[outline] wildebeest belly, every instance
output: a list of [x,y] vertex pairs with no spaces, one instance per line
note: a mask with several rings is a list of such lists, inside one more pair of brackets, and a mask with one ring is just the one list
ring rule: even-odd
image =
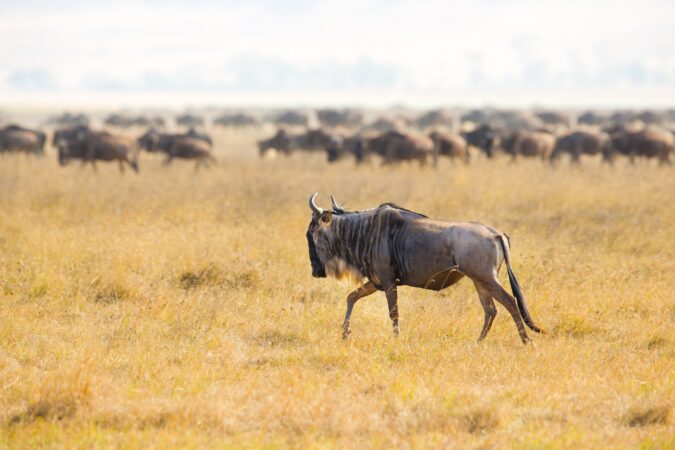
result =
[[401,284],[419,288],[421,288],[438,291],[446,288],[458,282],[462,278],[464,277],[464,274],[458,271],[456,267],[450,267],[433,273],[423,274],[417,274],[414,276],[401,280]]

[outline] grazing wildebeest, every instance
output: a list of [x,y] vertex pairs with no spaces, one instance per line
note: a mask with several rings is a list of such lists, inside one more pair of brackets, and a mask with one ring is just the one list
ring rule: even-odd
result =
[[44,155],[44,147],[46,139],[46,135],[42,131],[29,129],[13,124],[0,129],[0,152],[22,152],[41,156]]
[[283,154],[288,155],[291,151],[292,138],[286,130],[282,129],[278,129],[275,135],[270,138],[264,140],[258,141],[258,144],[260,157],[264,157],[269,151],[273,149]]
[[433,157],[435,166],[437,164],[438,156],[447,156],[453,160],[459,159],[468,164],[470,157],[465,139],[459,135],[452,133],[445,133],[437,131],[434,131],[429,134],[429,138],[433,141],[434,145]]
[[[473,281],[484,311],[484,324],[478,340],[484,340],[489,331],[497,312],[493,299],[502,304],[513,318],[523,344],[529,341],[523,322],[535,332],[544,331],[534,324],[526,306],[524,297],[511,267],[508,236],[493,228],[477,223],[457,223],[433,219],[390,203],[383,204],[376,208],[362,211],[346,211],[332,199],[332,209],[326,210],[316,206],[316,192],[309,200],[312,217],[306,234],[313,277],[351,278],[360,282],[368,280],[347,297],[347,309],[343,326],[343,339],[349,335],[352,309],[358,300],[379,290],[385,292],[394,333],[398,334],[397,286],[408,286],[439,291],[458,282],[465,275]],[[506,263],[509,280],[515,298],[504,289],[497,278],[502,262]]]
[[303,133],[298,135],[292,136],[291,143],[291,149],[310,151],[324,150],[329,144],[332,136],[321,129],[310,129]]
[[278,129],[277,133],[273,137],[258,142],[260,156],[263,158],[270,149],[274,149],[285,155],[289,155],[296,150],[309,151],[324,151],[331,143],[331,135],[320,129],[311,129],[299,134],[290,134],[283,129]]
[[167,157],[162,164],[167,165],[171,163],[174,158],[187,159],[192,159],[196,160],[196,164],[195,168],[199,168],[202,165],[208,167],[210,163],[218,163],[211,153],[209,145],[202,140],[193,138],[178,138],[173,141],[171,147],[166,151]]
[[345,137],[344,136],[336,135],[332,136],[326,149],[327,157],[327,161],[330,163],[338,161],[350,155],[353,155],[357,164],[360,164],[366,160],[365,146],[364,142],[365,138],[361,135],[357,134],[357,135]]
[[481,150],[488,158],[492,158],[494,154],[494,145],[498,135],[498,130],[486,124],[484,124],[471,131],[462,134],[468,145],[473,146]]
[[500,140],[500,146],[506,154],[510,154],[514,161],[517,156],[532,157],[538,157],[542,159],[548,159],[552,152],[556,141],[555,136],[550,133],[538,131],[519,131],[510,134]]
[[366,153],[371,154],[376,154],[382,157],[382,164],[394,164],[407,161],[418,161],[421,165],[425,165],[433,153],[434,143],[427,137],[394,131],[390,131],[379,136],[366,140]]
[[551,162],[555,162],[560,156],[565,153],[569,154],[573,163],[579,163],[582,154],[593,155],[602,154],[605,161],[609,157],[610,147],[610,141],[609,137],[606,133],[602,132],[579,130],[558,137],[550,157]]
[[636,131],[628,129],[616,129],[610,133],[611,139],[611,151],[609,157],[610,162],[613,161],[615,154],[621,154],[627,156],[632,164],[634,163],[635,157],[656,158],[661,165],[672,163],[671,158],[675,144],[675,139],[671,131],[655,127],[649,127],[645,129]]
[[118,161],[120,172],[124,173],[124,163],[128,164],[137,173],[139,169],[138,166],[136,146],[133,141],[125,137],[112,135],[107,132],[97,132],[89,130],[77,132],[77,135],[69,139],[62,136],[55,142],[58,149],[58,159],[60,165],[65,165],[70,159],[80,159],[83,163],[90,162],[96,171],[96,161]]
[[160,151],[166,154],[167,156],[162,165],[167,165],[171,163],[174,158],[187,159],[192,159],[196,160],[196,169],[203,165],[208,166],[210,162],[216,162],[210,150],[210,137],[197,133],[192,128],[187,134],[172,134],[160,133],[155,130],[151,129],[138,139],[138,143],[140,147],[150,152]]

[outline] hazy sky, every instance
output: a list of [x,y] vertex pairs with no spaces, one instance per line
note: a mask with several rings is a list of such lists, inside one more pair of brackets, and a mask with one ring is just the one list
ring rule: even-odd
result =
[[675,0],[510,1],[486,0],[462,1],[352,0],[330,1],[285,0],[177,1],[98,1],[0,0],[0,103],[30,102],[181,105],[216,104],[409,105],[598,106],[675,106]]

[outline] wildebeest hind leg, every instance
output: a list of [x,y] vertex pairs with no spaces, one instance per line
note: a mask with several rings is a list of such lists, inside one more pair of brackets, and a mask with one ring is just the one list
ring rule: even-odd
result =
[[346,339],[350,333],[350,317],[352,313],[353,308],[356,302],[360,299],[373,293],[377,291],[377,289],[373,283],[369,281],[348,295],[347,300],[347,308],[345,318],[343,325],[343,331],[342,338]]
[[125,173],[124,165],[124,161],[122,160],[120,160],[118,161],[120,173],[123,174]]
[[474,281],[474,284],[479,296],[485,315],[483,328],[478,339],[479,342],[485,338],[489,332],[497,312],[497,310],[492,296],[489,291],[478,282]]
[[506,291],[496,278],[489,283],[484,285],[489,291],[493,298],[503,305],[511,315],[516,325],[518,332],[523,343],[527,344],[530,340],[526,333],[524,323],[516,302],[515,298]]

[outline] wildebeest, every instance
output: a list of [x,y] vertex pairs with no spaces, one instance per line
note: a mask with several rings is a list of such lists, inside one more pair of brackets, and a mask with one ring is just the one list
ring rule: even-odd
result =
[[514,161],[517,156],[532,157],[538,157],[542,159],[548,159],[552,152],[556,141],[555,136],[551,133],[535,131],[523,131],[519,130],[506,136],[505,138],[500,139],[500,148],[506,153],[510,155]]
[[459,159],[468,164],[470,157],[465,139],[459,135],[452,133],[443,133],[438,131],[434,131],[429,134],[429,138],[433,141],[434,145],[433,157],[434,159],[434,164],[436,164],[439,156],[447,156],[453,160]]
[[394,164],[407,161],[418,161],[421,165],[425,165],[433,153],[434,143],[427,137],[394,131],[390,131],[379,136],[366,140],[366,154],[378,154],[382,159],[382,164]]
[[69,127],[73,127],[82,125],[84,126],[88,126],[90,122],[89,117],[82,113],[75,113],[65,112],[59,116],[49,118],[47,122],[53,124],[60,126]]
[[672,164],[671,155],[673,152],[675,139],[671,131],[655,127],[649,127],[645,129],[636,131],[628,129],[614,131],[610,134],[611,138],[611,153],[608,158],[612,161],[616,153],[627,156],[633,164],[635,157],[656,158],[660,164]]
[[291,137],[287,131],[283,129],[278,129],[275,135],[267,139],[258,141],[259,153],[260,157],[264,157],[270,150],[275,150],[286,155],[290,154],[291,150]]
[[283,129],[278,129],[276,134],[270,138],[258,142],[260,156],[263,158],[270,149],[274,149],[282,154],[287,155],[297,150],[308,151],[323,151],[331,144],[331,135],[320,129],[311,129],[299,134],[291,134]]
[[165,121],[160,117],[153,117],[137,116],[133,117],[120,114],[112,114],[105,119],[104,124],[110,126],[123,128],[127,128],[133,126],[157,126],[161,127],[165,125]]
[[[343,339],[350,335],[350,319],[354,305],[358,300],[379,290],[385,292],[394,333],[398,334],[399,326],[398,321],[397,286],[408,286],[439,291],[456,283],[465,276],[473,281],[484,311],[484,324],[478,340],[483,340],[489,331],[497,312],[493,299],[502,304],[513,318],[523,344],[529,341],[523,322],[535,332],[544,332],[533,321],[527,309],[522,291],[512,270],[508,237],[494,228],[478,223],[458,223],[433,219],[388,202],[373,209],[361,211],[348,211],[342,208],[332,199],[332,209],[326,210],[316,206],[316,192],[309,200],[312,216],[306,234],[313,277],[349,278],[364,283],[347,297],[347,309],[343,326]],[[513,296],[506,291],[497,278],[502,262],[506,263]]]
[[17,125],[12,124],[0,129],[0,152],[23,152],[29,154],[44,156],[44,148],[46,137],[44,132],[37,130],[28,129]]
[[369,138],[361,134],[357,134],[352,136],[346,136],[334,135],[332,136],[326,149],[327,157],[328,162],[333,163],[350,155],[354,156],[356,163],[360,164],[366,160],[367,156],[365,150],[365,141]]
[[295,111],[289,110],[277,116],[274,121],[275,124],[283,126],[302,126],[306,127],[308,124],[308,118],[305,114]]
[[572,120],[570,116],[564,113],[556,111],[543,111],[535,113],[536,117],[540,119],[544,124],[554,126],[560,126],[568,128],[572,125]]
[[481,150],[488,158],[492,158],[494,155],[494,145],[498,135],[498,130],[490,126],[485,124],[471,131],[462,133],[462,134],[468,145],[473,146]]
[[424,130],[428,128],[435,127],[443,127],[451,130],[455,122],[451,114],[444,110],[433,110],[424,114],[417,118],[415,122],[417,126],[420,130]]
[[578,130],[558,137],[550,157],[551,162],[557,160],[561,155],[565,153],[569,154],[573,163],[579,163],[582,154],[593,155],[602,154],[605,160],[609,157],[610,149],[610,141],[609,137],[606,133],[592,131]]
[[178,125],[189,126],[189,127],[202,126],[204,125],[204,118],[191,114],[184,114],[176,117],[176,122]]
[[120,172],[124,173],[124,164],[128,164],[134,171],[139,172],[136,147],[132,140],[121,136],[116,136],[104,131],[98,132],[90,130],[76,132],[78,133],[74,136],[66,137],[62,134],[55,143],[58,148],[58,159],[60,165],[65,165],[69,161],[73,159],[80,159],[83,164],[89,161],[96,170],[96,160],[105,161],[118,161]]
[[578,124],[583,125],[601,125],[607,121],[607,118],[604,116],[592,111],[588,111],[578,116],[577,120]]
[[235,114],[224,114],[214,119],[213,124],[225,127],[239,128],[243,128],[254,127],[258,125],[258,122],[256,118],[242,113]]
[[345,127],[350,128],[359,126],[363,119],[362,114],[357,111],[348,109],[340,111],[341,110],[327,109],[317,110],[317,117],[322,126],[330,128],[341,127]]
[[187,159],[195,159],[197,169],[202,165],[208,166],[210,162],[216,162],[210,150],[211,146],[209,137],[198,133],[191,129],[190,132],[183,134],[175,134],[161,133],[153,129],[151,129],[138,139],[139,146],[147,151],[152,152],[158,151],[166,154],[166,158],[162,165],[170,164],[174,158]]

